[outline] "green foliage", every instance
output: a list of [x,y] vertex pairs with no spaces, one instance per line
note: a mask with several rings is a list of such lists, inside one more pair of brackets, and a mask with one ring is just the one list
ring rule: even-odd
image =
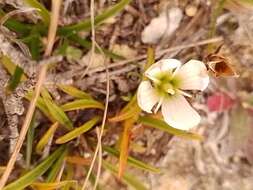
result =
[[83,99],[91,99],[91,96],[87,93],[78,89],[73,86],[69,85],[58,84],[57,86],[64,92],[67,94],[76,98]]
[[50,20],[50,14],[48,10],[40,3],[38,2],[40,1],[34,0],[25,0],[26,3],[32,7],[38,9],[38,12],[42,18],[43,22],[47,25],[49,24]]
[[59,156],[56,162],[52,165],[51,170],[50,170],[46,179],[46,182],[54,182],[56,179],[59,172],[61,168],[65,158],[68,152],[68,149],[65,149],[63,153]]
[[102,110],[104,109],[104,105],[99,102],[92,99],[78,99],[80,100],[75,100],[71,102],[69,102],[61,106],[61,108],[65,111],[70,111],[82,109],[93,108],[102,109]]
[[202,140],[203,138],[203,137],[197,134],[192,133],[190,132],[177,129],[170,126],[165,122],[161,120],[157,119],[147,116],[143,116],[139,117],[139,122],[143,125],[159,129],[170,134],[185,138],[195,140]]
[[15,90],[15,89],[19,84],[21,80],[23,73],[23,71],[20,67],[16,66],[14,73],[9,82],[8,86],[8,90],[12,91]]
[[[123,181],[127,184],[133,187],[134,189],[139,190],[147,190],[147,188],[139,181],[137,177],[127,172],[126,171],[123,175]],[[115,175],[117,175],[118,171],[117,167],[114,165],[113,165],[106,161],[103,161],[102,164],[103,167],[111,172]]]
[[32,120],[27,133],[26,149],[26,168],[28,169],[30,167],[32,155],[33,148],[33,144],[35,129],[36,125],[35,121],[36,121],[35,119],[36,111],[33,116]]
[[[96,16],[94,20],[95,26],[97,26],[103,23],[109,18],[115,15],[124,9],[125,6],[131,2],[131,0],[121,0],[121,1],[108,9],[103,11],[100,15]],[[77,24],[70,26],[63,27],[58,31],[62,34],[70,34],[74,32],[75,30],[75,32],[83,30],[85,30],[87,31],[91,29],[91,23],[90,19],[87,19]]]
[[51,116],[57,121],[64,126],[69,130],[73,129],[73,124],[61,107],[59,107],[53,100],[49,98],[47,94],[42,92],[42,96],[45,103],[48,109]]
[[[160,169],[154,167],[145,163],[130,156],[129,155],[127,161],[129,162],[127,163],[134,167],[144,170],[149,172],[160,173]],[[110,154],[114,156],[119,157],[120,153],[119,151],[111,147],[107,146],[103,146],[103,150]]]
[[57,122],[53,124],[43,135],[37,144],[36,148],[35,149],[37,154],[41,154],[43,149],[44,149],[44,148],[48,143],[54,134],[58,126],[58,122]]
[[75,138],[77,138],[77,137],[91,129],[101,118],[99,117],[94,117],[94,118],[90,120],[81,126],[77,128],[74,129],[68,133],[58,138],[56,141],[57,144],[62,144],[67,142]]
[[56,150],[49,156],[43,161],[33,169],[24,175],[13,182],[4,187],[3,190],[19,190],[23,189],[31,184],[46,172],[52,165],[60,155],[64,153],[65,149],[66,149],[65,146],[61,146]]

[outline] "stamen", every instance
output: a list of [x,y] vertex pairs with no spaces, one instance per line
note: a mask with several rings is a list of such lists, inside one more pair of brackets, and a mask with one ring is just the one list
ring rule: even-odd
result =
[[166,90],[168,91],[167,92],[172,95],[176,94],[175,93],[175,90],[171,88]]
[[164,99],[164,96],[162,96],[159,101],[154,111],[154,113],[158,113],[157,112],[161,106]]
[[180,66],[178,66],[175,70],[172,75],[172,78],[176,75],[180,68]]
[[145,75],[156,84],[160,84],[161,82],[161,81],[154,77],[149,75]]
[[192,97],[192,95],[184,91],[178,89],[177,91],[181,94],[188,97]]

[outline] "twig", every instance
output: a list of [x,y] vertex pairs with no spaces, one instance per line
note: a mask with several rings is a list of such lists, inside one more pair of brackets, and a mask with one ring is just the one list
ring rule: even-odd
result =
[[[110,90],[109,81],[109,72],[108,67],[106,62],[105,62],[107,86],[106,84],[106,97],[105,108],[102,123],[99,138],[98,136],[98,141],[94,154],[90,167],[83,185],[82,188],[82,190],[84,190],[87,185],[89,177],[93,168],[98,152],[102,152],[103,151],[99,149],[102,149],[101,143],[106,120],[108,108],[109,98],[109,88]],[[98,171],[95,183],[93,189],[97,189],[96,188],[98,182],[98,179],[100,175],[100,169],[98,169]],[[102,160],[102,154],[99,158],[98,168],[101,168]],[[101,53],[105,56],[103,53],[102,49],[97,45],[97,47]],[[105,58],[104,60],[106,60]]]
[[35,93],[34,97],[31,102],[28,109],[25,120],[22,126],[20,134],[18,138],[17,143],[12,154],[10,159],[7,165],[6,169],[3,174],[0,181],[0,189],[2,189],[6,183],[9,176],[13,168],[19,152],[21,148],[23,143],[33,115],[35,108],[37,99],[38,99],[43,82],[45,78],[46,74],[47,65],[43,65],[43,66],[41,69],[37,84],[36,83]]
[[[216,38],[212,38],[205,40],[204,40],[197,42],[192,43],[183,45],[181,45],[173,47],[158,51],[156,54],[156,58],[162,56],[167,53],[176,51],[181,50],[198,46],[200,46],[212,43],[216,43],[224,40],[223,39],[222,37],[214,37]],[[147,58],[147,55],[145,54],[143,55],[141,55],[134,58],[118,62],[108,65],[108,69],[125,65],[129,63],[138,61]],[[104,67],[100,67],[89,71],[89,74],[93,74],[94,73],[104,71],[105,69]]]
[[45,56],[49,56],[51,54],[53,47],[55,39],[58,23],[61,4],[62,0],[52,0],[52,11],[51,16],[50,25],[48,33],[48,41],[46,49],[44,54]]
[[[21,131],[12,155],[2,176],[0,182],[0,189],[2,189],[5,185],[13,168],[20,150],[25,139],[26,134],[30,125],[36,105],[37,100],[40,94],[41,89],[44,81],[46,77],[46,75],[48,63],[44,63],[46,64],[43,64],[39,73],[37,84],[36,84],[34,96],[30,103],[24,122],[22,126]],[[61,0],[52,0],[52,12],[48,35],[49,41],[48,45],[45,52],[45,56],[49,56],[51,53],[53,47],[54,39],[56,34],[58,18],[59,18],[59,13],[61,4]],[[0,40],[4,40],[3,36],[0,36]],[[10,52],[4,52],[7,54]]]
[[95,17],[94,8],[94,0],[91,0],[90,3],[90,11],[91,27],[91,37],[92,41],[91,48],[91,52],[89,57],[89,61],[85,70],[81,77],[82,78],[86,75],[90,67],[93,62],[95,53],[95,42],[96,44],[95,37],[95,25],[94,21]]

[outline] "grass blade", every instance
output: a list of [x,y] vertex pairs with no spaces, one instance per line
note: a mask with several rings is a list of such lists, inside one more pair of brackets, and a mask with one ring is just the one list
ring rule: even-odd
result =
[[133,106],[124,112],[109,119],[109,122],[118,122],[129,119],[130,118],[134,116],[139,114],[140,112],[140,107],[139,109],[138,105],[133,105]]
[[[66,177],[63,179],[68,180],[72,180],[74,176],[74,170],[72,165],[66,165]],[[63,190],[69,190],[71,188],[70,184],[65,185],[62,189]]]
[[54,134],[54,133],[56,130],[58,126],[58,122],[57,122],[52,125],[51,126],[41,138],[37,144],[36,149],[35,147],[36,153],[41,154],[43,149],[48,143],[50,139]]
[[[36,103],[36,107],[39,108],[42,113],[43,111],[43,113],[50,121],[55,122],[55,119],[51,116],[47,107],[44,101],[41,97],[39,97]],[[34,91],[31,91],[27,93],[25,97],[27,100],[31,101],[32,97],[33,97]]]
[[11,91],[15,90],[16,86],[17,87],[20,82],[23,75],[23,71],[20,67],[16,66],[14,73],[10,80],[7,88],[9,88],[7,89]]
[[46,179],[46,182],[54,182],[56,179],[59,172],[60,171],[65,158],[68,152],[68,149],[64,149],[66,150],[60,155],[58,159],[54,164],[51,169]]
[[[154,167],[145,163],[130,156],[128,156],[128,160],[127,158],[128,164],[132,166],[149,172],[160,173],[160,169]],[[120,153],[119,151],[111,147],[107,146],[103,146],[103,150],[110,154],[114,156],[119,157]]]
[[50,20],[50,14],[48,10],[39,2],[36,0],[25,0],[26,3],[32,7],[37,9],[39,10],[38,12],[42,18],[43,22],[47,25],[49,24]]
[[89,99],[92,97],[87,93],[85,93],[85,92],[78,89],[70,85],[68,85],[58,84],[57,86],[64,92],[67,94],[76,98],[85,99]]
[[9,184],[5,187],[4,186],[3,190],[18,190],[23,189],[31,184],[39,177],[45,173],[51,166],[60,155],[64,152],[65,148],[65,146],[61,146],[48,157],[32,170],[27,173],[15,181]]
[[26,152],[26,168],[28,169],[30,166],[32,154],[33,144],[35,129],[35,119],[36,111],[33,116],[32,120],[27,133],[27,137]]
[[168,133],[174,135],[185,138],[195,140],[203,140],[203,137],[201,135],[195,134],[190,132],[177,129],[170,126],[166,123],[164,121],[147,116],[140,116],[139,118],[139,122],[144,125],[155,128],[159,129]]
[[81,126],[77,128],[74,129],[68,133],[58,138],[56,141],[57,144],[62,144],[68,142],[73,139],[76,138],[82,134],[86,132],[94,126],[101,118],[99,117],[94,117],[94,118],[85,123]]
[[43,90],[42,93],[43,99],[49,111],[49,112],[53,118],[61,124],[66,127],[66,129],[70,130],[73,129],[73,125],[71,121],[61,107],[60,107],[55,103],[51,100],[50,99],[47,95],[48,94],[43,93]]
[[39,190],[53,190],[65,187],[65,186],[69,186],[74,188],[75,190],[77,186],[77,181],[75,180],[67,180],[65,181],[50,183],[33,183],[31,186],[36,189]]
[[80,100],[75,100],[71,102],[65,104],[60,107],[64,110],[62,111],[70,111],[82,109],[91,108],[104,109],[104,105],[97,101],[90,99],[78,99]]
[[[121,0],[121,1],[108,9],[104,11],[99,15],[95,17],[94,22],[95,26],[96,26],[103,23],[105,20],[115,15],[124,9],[125,6],[131,2],[131,0]],[[86,31],[91,29],[91,23],[90,19],[88,19],[86,20],[81,22],[77,24],[70,26],[63,27],[58,31],[62,34],[68,34],[73,32],[74,31],[86,30]]]
[[[31,25],[25,24],[22,23],[14,19],[10,18],[4,23],[4,27],[5,26],[11,30],[16,32],[22,35],[26,35],[29,34],[30,28],[31,30]],[[0,8],[0,19],[5,16],[6,13]]]
[[[131,186],[137,190],[147,190],[147,189],[137,178],[137,177],[129,173],[125,172],[123,176],[123,181]],[[106,169],[110,171],[115,175],[117,175],[118,171],[118,169],[113,165],[108,162],[104,161],[102,162],[102,166]]]
[[[1,58],[1,62],[4,67],[10,74],[10,75],[14,75],[16,69],[16,65],[6,56],[2,56]],[[27,79],[25,75],[24,74],[23,72],[22,75],[20,79],[21,81],[25,81]]]

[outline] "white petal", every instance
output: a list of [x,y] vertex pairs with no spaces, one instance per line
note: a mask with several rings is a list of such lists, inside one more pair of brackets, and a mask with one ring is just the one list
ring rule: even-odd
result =
[[169,98],[165,99],[162,105],[162,112],[165,122],[169,124],[171,126],[178,129],[184,130],[188,130],[195,126],[199,124],[200,120],[201,119],[199,115],[191,106],[187,101],[182,95],[176,95]]
[[207,88],[207,87],[209,83],[209,78],[208,74],[207,69],[204,63],[200,61],[196,60],[190,60],[181,67],[178,71],[176,75],[177,76],[179,76],[181,83],[179,88],[183,90],[200,90],[202,91]]
[[151,80],[157,76],[157,74],[161,73],[162,72],[172,72],[172,70],[177,68],[181,66],[181,62],[179,60],[175,59],[163,59],[159,61],[149,67],[145,73],[146,76],[151,79]]
[[160,99],[158,95],[154,89],[149,81],[142,81],[139,86],[137,93],[137,101],[140,108],[145,111],[149,113],[152,113],[152,109],[154,106],[159,100]]

